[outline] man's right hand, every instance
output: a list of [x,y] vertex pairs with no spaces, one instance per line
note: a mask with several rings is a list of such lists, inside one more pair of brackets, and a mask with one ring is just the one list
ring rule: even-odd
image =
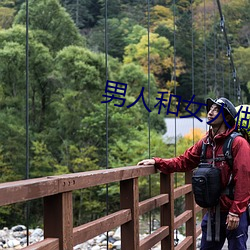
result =
[[146,159],[144,160],[143,160],[137,163],[137,165],[155,165],[155,160],[153,159]]

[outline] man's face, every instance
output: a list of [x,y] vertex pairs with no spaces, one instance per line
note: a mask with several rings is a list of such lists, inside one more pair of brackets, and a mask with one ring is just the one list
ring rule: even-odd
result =
[[[210,107],[209,113],[208,111],[207,115],[208,121],[210,121],[214,119],[218,114],[220,112],[221,106],[214,104]],[[223,121],[222,111],[219,116],[214,121],[209,124],[210,125],[212,126],[221,125],[221,124]]]

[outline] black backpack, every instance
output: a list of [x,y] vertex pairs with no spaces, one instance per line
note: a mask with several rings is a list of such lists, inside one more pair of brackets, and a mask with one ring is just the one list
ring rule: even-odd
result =
[[[192,179],[192,183],[193,191],[196,203],[200,206],[204,208],[208,208],[215,207],[219,203],[219,199],[223,190],[222,191],[221,184],[221,171],[217,168],[212,165],[212,163],[207,163],[205,158],[206,152],[207,144],[203,143],[201,157],[201,161],[197,169],[193,173]],[[226,160],[231,170],[233,166],[233,159],[231,151],[232,147],[232,143],[234,139],[238,136],[243,136],[237,132],[233,132],[227,137],[225,142],[223,146],[223,151],[224,157],[217,157],[214,161],[221,161]],[[227,195],[233,200],[233,185],[231,181],[227,187]]]

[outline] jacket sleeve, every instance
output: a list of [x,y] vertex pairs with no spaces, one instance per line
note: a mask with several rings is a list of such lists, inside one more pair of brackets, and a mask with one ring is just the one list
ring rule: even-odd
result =
[[233,142],[232,149],[232,153],[234,161],[233,162],[233,176],[235,185],[234,192],[234,200],[230,209],[230,212],[232,212],[240,215],[241,214],[245,211],[250,200],[250,144],[243,138],[239,136],[238,135]]
[[160,170],[162,172],[166,174],[172,173],[175,172],[184,172],[188,171],[197,167],[200,161],[201,150],[202,144],[202,139],[188,149],[183,154],[178,157],[167,159],[165,159],[154,157],[155,163],[156,168]]

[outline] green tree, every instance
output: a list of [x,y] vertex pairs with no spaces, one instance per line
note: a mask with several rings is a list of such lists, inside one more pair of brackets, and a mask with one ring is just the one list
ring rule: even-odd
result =
[[250,77],[249,66],[250,68],[248,57],[249,59],[250,53],[250,48],[238,47],[240,48],[235,49],[234,55],[236,68],[237,68],[238,75],[240,76],[240,79],[237,80],[240,81],[242,88],[243,89],[245,94],[244,103],[248,103],[250,100],[250,95],[249,97],[250,89]]
[[55,174],[55,170],[54,168],[56,164],[56,161],[48,150],[47,147],[44,142],[33,141],[32,144],[31,149],[33,156],[30,162],[30,177],[33,178],[42,177],[46,176],[53,175]]
[[[144,93],[143,91],[145,101],[150,110],[153,110],[150,114],[150,126],[158,132],[160,133],[164,133],[165,125],[163,120],[165,116],[164,111],[161,112],[161,114],[158,114],[159,107],[154,107],[159,101],[155,99],[158,97],[157,91],[156,82],[154,75],[152,74],[149,75],[145,73],[140,65],[133,63],[123,64],[119,71],[118,77],[118,81],[125,83],[127,83],[127,93],[128,97],[127,99],[128,103],[125,105],[128,105],[133,102],[137,99],[143,87],[144,87]],[[141,99],[136,105],[140,108],[136,111],[141,114],[141,116],[135,115],[134,122],[139,130],[141,129],[147,120],[148,122],[149,114],[146,110]]]
[[[30,0],[29,3],[29,18],[30,22],[29,26],[30,30],[36,31],[36,39],[54,52],[58,51],[62,49],[66,46],[73,45],[84,45],[84,41],[73,21],[70,16],[62,6],[60,5],[58,0],[42,0],[38,2],[34,0]],[[24,3],[15,18],[14,25],[19,24],[26,25],[26,7]]]
[[[54,70],[51,78],[54,79],[57,90],[52,96],[53,102],[51,102],[51,110],[54,110],[49,115],[51,122],[47,125],[46,130],[37,136],[44,138],[48,147],[51,152],[53,151],[59,162],[63,160],[64,164],[68,158],[71,145],[75,145],[78,148],[82,148],[86,146],[98,146],[94,144],[88,144],[86,140],[79,135],[82,128],[82,119],[87,118],[92,115],[95,116],[97,111],[95,107],[96,102],[100,102],[105,89],[104,83],[102,81],[105,71],[104,56],[100,54],[96,54],[86,49],[75,46],[69,46],[60,51],[54,61]],[[86,137],[90,136],[86,130]],[[98,137],[100,134],[96,133]]]
[[25,133],[25,122],[24,104],[25,104],[23,84],[25,82],[24,73],[24,59],[25,61],[24,47],[16,42],[4,42],[0,48],[0,72],[1,94],[0,102],[1,110],[0,114],[1,118],[0,127],[0,139],[2,143],[2,148],[4,155],[4,162],[9,170],[16,174],[11,175],[9,171],[6,170],[4,175],[6,175],[3,180],[15,180],[24,178],[25,174]]
[[[139,131],[135,129],[133,139],[127,140],[124,138],[120,138],[114,143],[110,147],[110,152],[109,159],[111,167],[133,166],[143,159],[149,158],[153,156],[157,157],[168,158],[173,157],[174,147],[172,146],[168,146],[163,142],[162,135],[158,133],[153,129],[150,131],[150,135],[147,127],[146,127]],[[139,178],[140,188],[140,200],[143,200],[148,198],[149,191],[148,193],[149,188],[148,177]],[[153,175],[151,180],[152,184],[151,191],[152,195],[156,195],[159,194],[159,176]],[[149,143],[149,135],[150,137],[150,146]]]
[[[108,55],[113,56],[111,57],[117,58],[121,61],[124,54],[124,49],[128,42],[127,38],[130,34],[135,23],[132,19],[126,17],[121,19],[115,18],[111,18],[107,19],[107,31],[104,30],[105,24],[105,19],[101,19],[97,26],[90,31],[87,36],[88,46],[91,50],[96,51],[105,52],[107,48]],[[107,40],[107,47],[105,49],[105,44],[103,39],[104,35],[104,31],[108,35],[106,36]]]
[[98,0],[87,0],[83,1],[75,0],[60,0],[61,4],[65,7],[70,14],[76,25],[79,29],[88,29],[92,27],[97,24],[97,23],[100,18],[100,11],[101,5]]
[[128,33],[127,37],[125,39],[127,45],[134,44],[138,44],[140,41],[142,37],[142,36],[146,36],[148,32],[147,29],[140,25],[136,24],[132,27],[132,31]]
[[[52,69],[52,57],[48,48],[38,42],[34,37],[34,33],[30,30],[29,49],[30,54],[29,59],[29,78],[31,106],[31,124],[36,131],[41,131],[44,125],[47,122],[45,114],[49,106],[51,93],[56,90],[53,87],[52,80],[50,77]],[[14,105],[24,112],[24,101],[19,100],[25,96],[25,66],[26,68],[25,59],[25,27],[17,25],[12,28],[1,32],[0,33],[0,41],[2,41],[2,48],[0,52],[1,61],[2,65],[1,70],[2,74],[1,75],[5,93],[5,95],[14,97],[18,99],[12,104]],[[10,99],[14,102],[14,98]]]
[[159,26],[163,26],[168,29],[173,30],[174,28],[174,22],[173,13],[171,9],[166,7],[162,5],[156,5],[151,8],[150,17],[150,24],[151,31],[155,31]]
[[10,27],[11,27],[14,17],[14,12],[16,11],[12,8],[2,7],[0,5],[0,30],[1,28],[6,29]]
[[[161,37],[155,33],[151,33],[149,37],[150,41],[150,70],[155,76],[157,80],[158,87],[166,89],[167,82],[171,82],[173,79],[174,62],[173,59],[173,48],[170,43],[165,37]],[[133,62],[138,64],[142,66],[146,73],[148,69],[148,36],[146,35],[141,38],[140,42],[136,44],[132,44],[128,45],[125,49],[124,64]],[[183,70],[183,63],[180,58],[176,58],[178,67],[176,67],[176,75],[178,76]]]
[[249,32],[248,31],[244,34],[242,33],[248,29],[245,28],[249,27],[249,17],[250,5],[249,1],[245,0],[233,1],[232,0],[228,1],[228,3],[223,5],[223,13],[226,18],[227,29],[228,33],[232,35],[232,41],[234,45],[238,47],[242,41],[242,45],[248,46],[246,45],[248,45],[247,41],[249,36]]
[[1,117],[0,126],[1,155],[3,155],[3,159],[1,171],[1,182],[20,180],[25,178],[26,169],[25,168],[25,133],[24,120],[14,112],[12,107],[7,109],[3,109],[0,113],[0,119]]

